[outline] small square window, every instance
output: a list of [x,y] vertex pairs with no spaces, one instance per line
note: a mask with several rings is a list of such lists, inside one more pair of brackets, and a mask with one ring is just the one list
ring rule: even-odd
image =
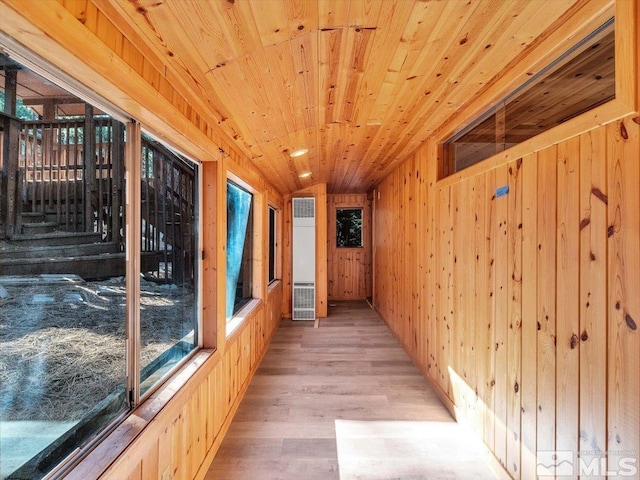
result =
[[347,248],[362,247],[362,228],[363,212],[362,208],[352,208],[348,209],[336,209],[336,246],[340,248]]

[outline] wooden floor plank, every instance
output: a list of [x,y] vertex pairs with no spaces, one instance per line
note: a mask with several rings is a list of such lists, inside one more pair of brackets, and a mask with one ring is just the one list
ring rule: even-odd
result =
[[486,448],[471,440],[471,435],[454,421],[378,315],[364,302],[336,302],[328,318],[321,320],[317,329],[312,322],[283,321],[251,383],[225,438],[204,480],[223,478],[244,479],[303,479],[410,478],[414,479],[449,478],[496,479],[489,466]]

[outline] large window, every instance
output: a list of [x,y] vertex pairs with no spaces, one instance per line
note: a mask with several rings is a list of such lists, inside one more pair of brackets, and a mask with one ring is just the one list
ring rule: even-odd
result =
[[268,208],[269,214],[269,226],[268,265],[268,282],[270,283],[274,281],[278,278],[277,273],[277,210],[271,206]]
[[606,23],[498,103],[472,123],[443,143],[441,178],[457,172],[520,143],[595,107],[615,98],[615,63],[614,24],[612,19]]
[[346,209],[336,209],[336,246],[346,248],[362,247],[362,232],[363,208],[348,208]]
[[[120,420],[198,345],[197,310],[197,167],[147,137],[141,138],[137,125],[124,125],[91,103],[86,102],[7,57],[0,56],[0,90],[4,112],[0,112],[1,162],[5,175],[1,184],[0,290],[0,478],[42,478],[54,469],[70,466],[80,453]],[[33,112],[31,116],[16,115],[20,106]],[[127,148],[141,142],[141,149]]]
[[252,298],[252,270],[253,202],[252,194],[229,180],[227,184],[227,261],[226,316],[228,320]]
[[196,294],[197,266],[196,196],[197,172],[194,165],[147,136],[142,135],[140,225],[141,229],[140,322],[140,366],[141,394],[145,393],[197,346],[197,298]]

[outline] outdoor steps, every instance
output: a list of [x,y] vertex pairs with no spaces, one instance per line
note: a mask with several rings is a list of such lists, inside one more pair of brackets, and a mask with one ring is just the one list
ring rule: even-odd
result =
[[57,245],[42,247],[33,247],[25,249],[20,248],[14,250],[2,251],[0,261],[0,266],[3,260],[14,260],[27,257],[41,259],[45,258],[68,257],[91,255],[96,255],[108,253],[118,253],[118,249],[114,242],[103,242],[99,243],[91,243],[76,245]]
[[21,226],[22,234],[26,235],[39,234],[44,234],[54,232],[59,225],[58,222],[48,221],[50,222],[44,221],[43,222],[29,223],[23,223]]
[[49,232],[51,233],[33,234],[29,235],[21,234],[15,234],[11,239],[11,243],[19,247],[43,247],[50,246],[77,245],[91,243],[97,243],[101,242],[101,234],[90,232]]
[[26,235],[50,233],[54,231],[58,228],[59,224],[51,219],[47,218],[46,214],[42,212],[26,212],[20,214],[21,218],[20,229],[21,233]]
[[[103,253],[87,255],[78,255],[38,258],[7,258],[3,256],[0,260],[0,275],[5,276],[53,274],[74,274],[86,280],[91,280],[121,276],[125,276],[126,255],[124,251],[116,253]],[[143,252],[141,256],[141,272],[157,269],[158,264],[162,259],[162,255],[156,252]]]
[[[75,274],[87,280],[125,275],[125,252],[121,252],[114,242],[102,242],[101,234],[90,232],[52,232],[30,235],[16,234],[8,242],[0,242],[0,275]],[[162,252],[143,253],[141,259],[141,271],[144,272],[157,269],[163,258]]]
[[20,214],[23,223],[36,223],[43,222],[47,221],[46,214],[42,212],[24,212]]

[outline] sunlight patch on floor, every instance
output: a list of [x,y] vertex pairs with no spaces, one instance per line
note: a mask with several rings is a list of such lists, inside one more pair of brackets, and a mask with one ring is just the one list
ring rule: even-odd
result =
[[486,463],[486,449],[462,427],[453,421],[449,422],[419,421],[365,421],[335,420],[336,438],[340,477],[341,480],[354,480],[358,479],[377,480],[400,479],[404,480],[469,479],[471,474],[475,480],[488,480],[497,478]]

